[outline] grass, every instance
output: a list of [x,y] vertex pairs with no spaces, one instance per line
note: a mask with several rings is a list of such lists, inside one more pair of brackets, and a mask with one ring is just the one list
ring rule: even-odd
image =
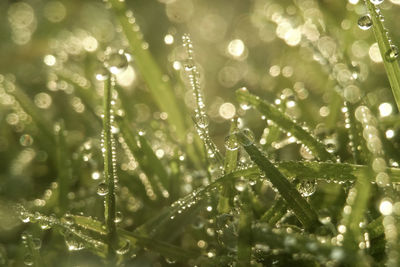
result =
[[212,2],[190,1],[128,2],[109,0],[103,3],[93,0],[83,4],[79,1],[24,1],[0,4],[6,37],[0,41],[0,54],[11,64],[0,63],[0,236],[0,266],[354,266],[400,266],[398,234],[400,210],[399,191],[400,176],[399,131],[400,75],[398,51],[395,43],[400,37],[393,29],[400,26],[395,18],[400,8],[394,1],[309,2],[260,0],[251,2],[232,1]]

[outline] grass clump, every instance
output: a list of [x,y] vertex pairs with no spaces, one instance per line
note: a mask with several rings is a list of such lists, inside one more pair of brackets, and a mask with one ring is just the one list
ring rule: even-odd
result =
[[395,14],[399,11],[398,0],[337,2],[299,1],[199,1],[191,0],[126,2],[122,1],[26,1],[0,3],[1,32],[0,53],[5,60],[0,63],[0,165],[0,265],[11,266],[381,266],[399,266],[400,168],[398,112],[399,108],[400,76],[398,49]]

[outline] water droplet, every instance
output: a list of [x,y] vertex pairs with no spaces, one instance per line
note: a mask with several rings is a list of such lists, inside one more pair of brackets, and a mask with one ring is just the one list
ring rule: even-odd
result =
[[375,5],[379,5],[383,3],[384,0],[370,0],[371,3]]
[[127,57],[123,54],[118,53],[114,53],[109,56],[108,63],[110,72],[114,74],[118,74],[124,71],[128,66],[128,62]]
[[301,181],[300,183],[296,185],[296,187],[301,195],[304,197],[308,197],[315,193],[317,185],[318,184],[314,181]]
[[97,194],[101,196],[104,196],[108,194],[108,188],[106,184],[104,183],[100,183],[97,188]]
[[34,262],[33,260],[33,256],[31,254],[27,254],[24,258],[24,264],[28,266],[32,266]]
[[33,139],[29,134],[25,134],[21,136],[19,142],[20,140],[20,144],[23,146],[28,146],[32,145],[33,141]]
[[390,62],[393,62],[399,58],[399,51],[397,46],[392,45],[390,49],[385,53],[385,59]]
[[255,139],[253,132],[250,129],[246,128],[241,131],[241,133],[247,138],[242,138],[240,141],[243,146],[249,146],[253,144]]
[[77,251],[81,250],[85,248],[83,244],[84,243],[79,242],[73,233],[69,232],[65,234],[65,242],[69,251]]
[[121,247],[116,250],[116,253],[120,255],[124,255],[125,254],[129,251],[130,247],[130,242],[128,241],[126,241]]
[[97,69],[95,73],[95,78],[99,81],[104,81],[109,77],[109,73],[107,69],[105,67],[101,67]]
[[24,212],[21,212],[20,216],[20,220],[21,219],[23,223],[27,223],[30,222],[31,218],[30,215]]
[[372,24],[372,20],[369,14],[366,15],[362,16],[361,16],[358,21],[358,25],[360,29],[365,30],[367,30],[371,28]]
[[46,221],[43,220],[39,222],[40,228],[44,230],[50,229],[51,227],[51,225]]
[[172,259],[168,258],[165,258],[165,260],[168,264],[172,264],[176,263],[176,261]]
[[236,190],[240,192],[242,192],[246,189],[247,185],[247,181],[245,179],[241,178],[237,180],[236,180],[234,185]]
[[189,72],[190,71],[195,70],[196,66],[195,68],[195,65],[190,64],[186,64],[184,67],[185,71]]
[[232,151],[237,150],[239,146],[236,136],[232,135],[230,135],[225,138],[225,143],[224,141],[225,147],[226,149]]
[[197,126],[204,129],[205,128],[209,125],[209,121],[207,116],[205,115],[196,115],[196,122]]
[[68,213],[64,215],[63,218],[63,219],[67,225],[72,225],[74,223],[74,219],[72,215]]
[[114,221],[115,223],[119,223],[123,220],[123,216],[122,212],[119,211],[117,212],[116,213]]
[[41,240],[38,238],[33,238],[32,240],[33,244],[33,248],[37,250],[39,250],[41,247]]

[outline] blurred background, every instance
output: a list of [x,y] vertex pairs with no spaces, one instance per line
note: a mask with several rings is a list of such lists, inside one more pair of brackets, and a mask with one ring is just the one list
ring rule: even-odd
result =
[[[228,132],[230,121],[236,114],[244,117],[242,123],[251,128],[266,150],[274,150],[274,158],[281,160],[312,159],[311,155],[287,136],[280,136],[279,141],[270,144],[266,141],[268,118],[262,117],[255,111],[239,106],[235,98],[234,90],[243,87],[282,108],[287,115],[300,122],[305,122],[313,133],[318,136],[345,161],[350,155],[345,145],[347,137],[339,135],[345,124],[339,91],[349,102],[366,101],[381,119],[391,126],[385,130],[386,137],[396,143],[399,124],[396,107],[372,30],[361,29],[357,24],[360,17],[367,13],[362,1],[260,0],[138,0],[132,1],[126,0],[146,41],[145,45],[170,81],[184,109],[192,110],[194,105],[192,93],[186,86],[187,78],[182,70],[184,55],[181,38],[184,33],[190,33],[194,45],[195,59],[199,66],[207,111],[210,118],[210,134],[220,149],[224,150],[223,141]],[[19,235],[23,227],[7,203],[21,201],[32,201],[40,207],[55,187],[56,173],[50,163],[52,155],[46,150],[40,127],[31,124],[32,119],[7,92],[6,83],[19,87],[35,105],[42,119],[53,124],[62,117],[68,130],[67,141],[70,152],[77,158],[84,159],[79,173],[72,174],[75,184],[68,197],[76,202],[71,211],[82,211],[87,203],[97,203],[93,214],[101,214],[101,200],[86,197],[94,192],[90,188],[94,180],[99,179],[102,159],[99,147],[100,125],[91,116],[101,114],[101,99],[95,77],[107,49],[132,54],[117,22],[107,3],[99,0],[72,0],[58,1],[36,0],[15,1],[1,0],[0,5],[0,80],[3,84],[0,88],[0,244],[0,253],[15,253],[20,241]],[[165,142],[165,116],[157,108],[140,76],[133,57],[124,71],[117,75],[117,82],[129,101],[135,127],[147,131],[157,156],[166,162],[175,156],[175,150],[184,155],[179,145]],[[400,44],[400,0],[385,0],[380,7],[394,44]],[[95,107],[92,115],[82,96],[75,96],[76,84],[84,89]],[[124,157],[121,161],[121,170],[134,175],[137,166]],[[134,227],[142,222],[126,220],[126,227]],[[140,212],[142,205],[130,205],[132,211]]]

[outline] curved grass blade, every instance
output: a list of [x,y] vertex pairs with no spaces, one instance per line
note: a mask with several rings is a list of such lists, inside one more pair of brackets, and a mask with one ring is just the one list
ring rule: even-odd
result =
[[[136,231],[132,232],[125,230],[121,228],[117,228],[117,231],[120,238],[129,240],[133,246],[135,244],[141,245],[151,250],[155,251],[159,253],[165,257],[180,261],[185,261],[196,258],[200,256],[198,252],[196,251],[184,249],[159,240],[154,238],[138,234]],[[70,217],[73,223],[81,227],[95,232],[101,235],[106,235],[107,233],[104,229],[102,223],[90,217],[81,216],[77,215],[71,215]]]
[[400,76],[399,53],[398,48],[390,41],[388,36],[388,32],[385,28],[382,22],[382,15],[378,9],[369,1],[365,0],[365,3],[370,13],[370,16],[372,20],[372,26],[374,30],[374,34],[380,50],[383,60],[389,82],[391,86],[392,90],[398,109],[400,111]]
[[[136,24],[135,19],[132,12],[126,8],[125,3],[117,0],[111,0],[107,3],[111,5],[111,8],[120,24],[130,46],[137,66],[152,95],[160,110],[166,112],[168,115],[168,121],[173,128],[177,135],[178,139],[182,142],[186,141],[187,125],[191,125],[191,122],[179,108],[178,102],[173,89],[169,81],[165,79],[161,69],[156,62],[148,49],[148,45],[143,39],[143,35],[140,31],[139,25]],[[197,143],[195,142],[192,144],[188,144],[186,148],[189,157],[196,166],[201,166],[199,158],[194,147]]]
[[250,140],[242,133],[238,133],[237,135],[240,142],[245,145],[243,146],[251,158],[265,174],[267,178],[271,181],[272,185],[278,190],[283,199],[285,199],[286,203],[290,209],[292,209],[296,216],[299,220],[304,226],[306,228],[310,230],[314,229],[315,231],[316,226],[320,225],[317,214],[312,208],[309,204],[300,194],[280,171],[270,162],[268,158],[264,156]]
[[335,157],[326,150],[325,146],[299,125],[294,122],[288,117],[276,108],[267,102],[262,100],[257,96],[250,94],[247,90],[239,89],[236,93],[238,100],[242,102],[247,102],[253,106],[269,119],[273,121],[284,130],[290,133],[311,150],[313,154],[323,161],[332,160],[330,161],[335,161]]
[[104,243],[92,237],[83,231],[72,226],[68,223],[53,216],[47,216],[42,214],[38,212],[33,213],[27,210],[21,205],[17,205],[15,209],[19,214],[21,218],[26,222],[30,222],[57,228],[63,234],[68,233],[79,239],[80,241],[84,243],[85,248],[89,249],[100,257],[105,258],[107,251],[107,244]]

